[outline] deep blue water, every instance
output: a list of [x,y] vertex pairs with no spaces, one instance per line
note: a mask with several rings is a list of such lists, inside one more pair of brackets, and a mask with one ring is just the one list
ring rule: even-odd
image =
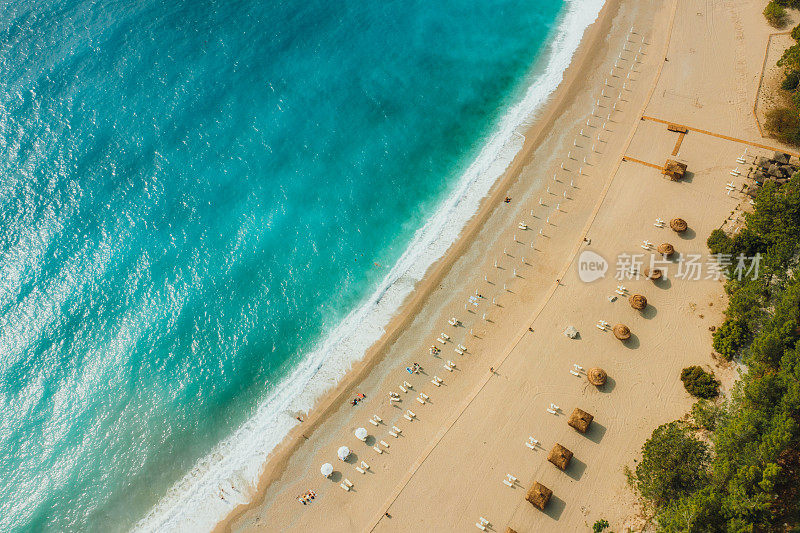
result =
[[407,1],[238,0],[10,0],[0,12],[0,530],[104,531],[129,529],[199,459],[251,415],[258,401],[349,311],[371,292],[404,250],[411,237],[452,186],[507,107],[519,94],[562,6],[562,0]]

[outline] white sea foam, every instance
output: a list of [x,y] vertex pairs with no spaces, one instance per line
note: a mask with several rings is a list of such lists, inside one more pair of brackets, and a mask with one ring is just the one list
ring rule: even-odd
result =
[[517,130],[532,119],[535,113],[558,86],[588,26],[596,20],[605,0],[569,0],[544,58],[521,101],[509,109],[474,161],[462,175],[455,189],[422,228],[417,231],[407,249],[373,294],[338,325],[316,350],[304,357],[298,367],[261,402],[254,416],[204,458],[183,478],[171,488],[158,504],[134,528],[141,531],[209,531],[238,504],[250,501],[269,453],[297,422],[290,413],[309,410],[321,395],[332,388],[381,336],[387,324],[428,269],[455,241],[465,225],[478,209],[482,200],[522,147],[523,139]]

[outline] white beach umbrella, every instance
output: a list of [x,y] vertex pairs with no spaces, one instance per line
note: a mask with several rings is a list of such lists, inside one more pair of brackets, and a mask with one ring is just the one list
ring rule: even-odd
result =
[[366,429],[362,427],[360,427],[355,430],[355,435],[359,440],[363,441],[366,439],[367,435],[368,434]]
[[333,470],[333,466],[329,463],[326,463],[322,465],[320,470],[323,476],[328,477],[332,474]]
[[350,454],[350,450],[347,446],[343,446],[338,449],[337,454],[340,460],[345,461]]

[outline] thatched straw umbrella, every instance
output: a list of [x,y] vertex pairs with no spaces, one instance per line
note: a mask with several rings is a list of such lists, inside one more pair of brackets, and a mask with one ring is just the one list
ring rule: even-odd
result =
[[622,324],[616,324],[613,328],[613,332],[616,338],[623,341],[629,339],[631,336],[631,331],[626,325]]
[[593,419],[594,416],[584,411],[579,408],[575,408],[569,418],[568,425],[582,433],[586,433]]
[[528,491],[525,499],[540,510],[544,510],[552,495],[552,490],[538,482],[534,482],[533,486]]
[[592,385],[599,386],[603,386],[606,382],[607,378],[607,374],[603,369],[595,367],[590,369],[587,373],[587,378]]
[[547,460],[562,470],[566,470],[573,455],[571,451],[561,445],[556,443],[549,454]]
[[662,243],[662,244],[658,246],[657,251],[663,255],[668,257],[672,255],[675,251],[673,245],[672,245],[668,243]]
[[675,218],[670,221],[670,228],[677,233],[681,233],[687,230],[688,226],[687,222],[680,218]]
[[629,299],[630,306],[638,310],[643,310],[647,305],[647,300],[645,296],[638,294],[633,294]]
[[645,268],[644,271],[645,278],[655,281],[663,277],[663,271],[657,268],[650,270],[649,268]]

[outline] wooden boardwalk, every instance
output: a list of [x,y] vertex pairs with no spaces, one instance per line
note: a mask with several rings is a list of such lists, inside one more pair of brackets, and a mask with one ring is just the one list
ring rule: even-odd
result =
[[[794,152],[780,148],[773,147],[766,145],[729,136],[720,134],[689,126],[685,126],[688,130],[715,137],[747,145],[772,151],[776,151],[786,153],[796,157],[800,157],[800,153]],[[672,122],[649,116],[643,115],[641,120],[647,120],[661,123],[666,125]]]

